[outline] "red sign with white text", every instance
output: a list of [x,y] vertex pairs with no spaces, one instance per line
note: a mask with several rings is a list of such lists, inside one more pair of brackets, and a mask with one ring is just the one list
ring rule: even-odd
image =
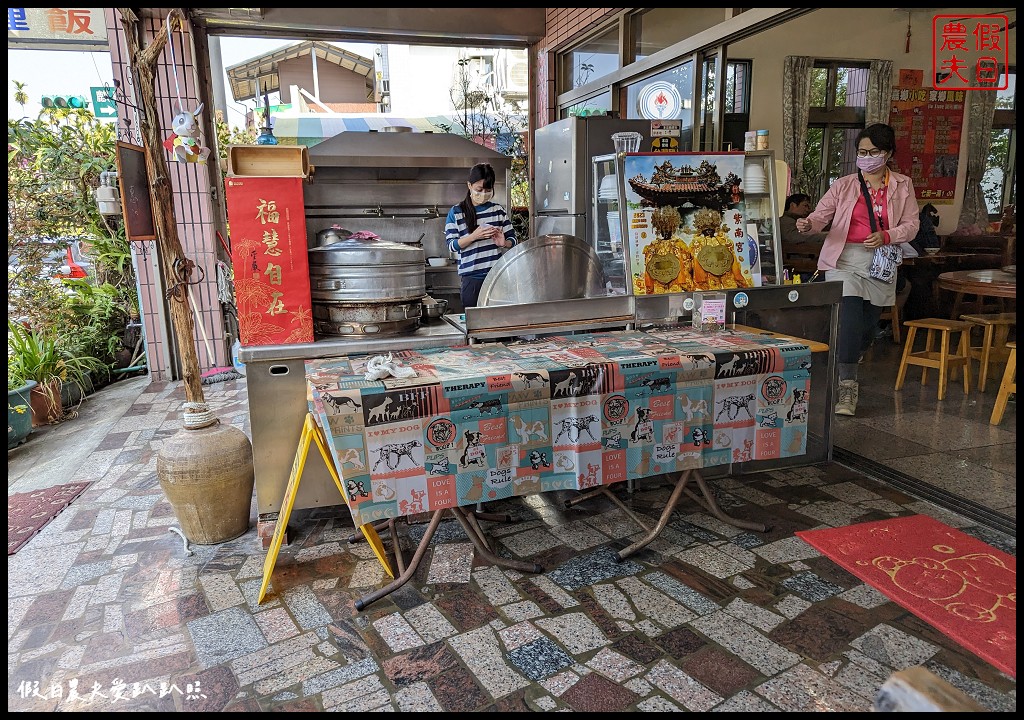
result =
[[302,178],[228,177],[226,181],[226,200],[230,231],[240,342],[243,346],[305,343],[314,341]]
[[1009,85],[1008,40],[1008,18],[1004,15],[937,15],[933,17],[933,87],[938,90],[1006,90]]
[[895,133],[896,151],[893,161],[894,169],[912,178],[917,199],[934,204],[952,204],[955,196],[966,93],[962,90],[935,90],[919,86],[897,86],[892,89],[889,122]]

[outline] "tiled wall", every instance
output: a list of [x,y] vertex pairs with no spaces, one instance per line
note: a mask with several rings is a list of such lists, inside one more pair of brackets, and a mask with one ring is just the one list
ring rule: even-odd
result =
[[[191,340],[197,349],[200,371],[232,365],[225,343],[224,318],[218,296],[217,276],[218,246],[217,231],[210,193],[211,186],[207,167],[198,164],[173,162],[168,152],[165,156],[173,194],[175,221],[184,256],[195,264],[190,291],[196,308],[193,312],[194,336]],[[165,286],[160,276],[157,242],[133,242],[133,254],[138,280],[150,375],[153,381],[179,378],[170,333],[169,309],[164,294]],[[161,137],[170,136],[170,119],[179,111],[179,101],[191,113],[198,105],[195,68],[193,63],[190,36],[185,32],[175,32],[173,39],[173,66],[170,51],[165,48],[156,69],[156,93],[161,124]],[[106,8],[106,22],[114,77],[121,83],[129,101],[137,104],[138,95],[134,93],[128,65],[129,61],[120,14],[115,9]],[[163,27],[167,12],[162,17],[142,18],[141,25],[145,47]],[[123,129],[126,118],[137,129],[138,121],[133,110],[123,103],[118,103],[118,126]],[[204,144],[214,144],[203,132],[201,139]],[[140,139],[137,131],[131,142],[138,144]]]
[[536,53],[534,66],[536,70],[536,100],[533,110],[537,127],[542,127],[555,119],[555,51],[563,49],[571,41],[595,28],[610,16],[614,16],[627,8],[546,8],[546,37],[531,49]]

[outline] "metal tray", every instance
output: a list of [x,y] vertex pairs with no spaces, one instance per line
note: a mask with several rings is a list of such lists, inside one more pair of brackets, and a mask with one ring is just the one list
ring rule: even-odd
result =
[[542,302],[602,296],[607,294],[604,274],[600,259],[594,249],[578,237],[561,234],[550,234],[532,238],[510,249],[489,272],[480,292],[478,305],[487,306]]

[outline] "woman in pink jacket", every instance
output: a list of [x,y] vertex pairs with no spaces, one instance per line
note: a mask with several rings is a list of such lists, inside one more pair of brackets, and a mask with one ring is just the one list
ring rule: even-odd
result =
[[858,173],[841,177],[834,182],[810,215],[797,221],[797,229],[802,233],[819,232],[831,223],[818,258],[818,270],[824,272],[826,281],[843,281],[843,295],[840,306],[838,336],[839,388],[835,414],[853,416],[858,402],[857,372],[860,355],[869,347],[883,309],[895,304],[895,282],[886,282],[872,278],[868,274],[875,248],[883,245],[908,243],[915,238],[919,227],[919,210],[911,177],[889,170],[887,163],[895,152],[895,133],[889,125],[878,123],[865,128],[856,136]]

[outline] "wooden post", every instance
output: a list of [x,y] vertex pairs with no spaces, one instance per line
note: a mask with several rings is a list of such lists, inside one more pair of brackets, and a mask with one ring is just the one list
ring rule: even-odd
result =
[[168,40],[168,34],[176,23],[184,25],[184,16],[181,10],[176,8],[171,11],[165,24],[147,47],[142,48],[140,41],[139,18],[131,8],[116,8],[120,12],[129,54],[130,70],[134,75],[141,109],[140,128],[144,143],[156,234],[162,273],[169,294],[172,323],[181,353],[182,373],[187,403],[205,403],[197,351],[194,339],[194,324],[189,305],[188,287],[178,270],[186,266],[186,261],[177,230],[169,172],[160,135],[160,123],[157,109],[155,76],[156,64]]

